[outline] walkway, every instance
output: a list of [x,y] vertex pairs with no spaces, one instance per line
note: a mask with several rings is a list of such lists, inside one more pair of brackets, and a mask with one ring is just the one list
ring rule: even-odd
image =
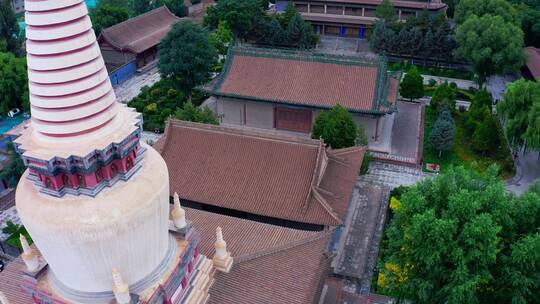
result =
[[127,103],[140,94],[142,88],[146,86],[150,87],[161,79],[157,66],[152,68],[142,73],[137,73],[132,77],[128,80],[119,85],[117,85],[114,89],[118,101],[122,103]]
[[379,160],[394,163],[400,163],[415,166],[419,164],[421,158],[423,135],[423,116],[422,105],[419,103],[414,103],[398,101],[398,111],[395,115],[393,125],[391,128],[391,142],[389,154],[381,151],[372,151],[373,157]]
[[518,154],[518,158],[515,160],[516,170],[516,176],[511,180],[506,183],[505,187],[507,190],[519,195],[526,191],[532,183],[540,178],[540,167],[539,156],[538,152],[528,152],[526,153],[522,152]]
[[369,293],[371,280],[379,251],[379,245],[382,238],[387,212],[389,196],[391,189],[403,185],[412,185],[429,176],[418,169],[375,161],[370,164],[369,174],[360,176],[354,190],[345,225],[333,265],[335,274],[343,278],[345,285],[344,289],[354,293]]

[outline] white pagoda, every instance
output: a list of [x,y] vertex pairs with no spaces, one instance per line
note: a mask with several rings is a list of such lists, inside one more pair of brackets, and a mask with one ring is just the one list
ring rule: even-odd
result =
[[208,297],[208,290],[213,280],[213,263],[198,252],[199,236],[184,219],[178,228],[169,218],[169,178],[167,166],[161,156],[153,149],[140,141],[141,127],[141,115],[117,102],[99,49],[84,0],[26,0],[26,44],[32,121],[15,143],[28,168],[17,187],[16,198],[17,210],[38,250],[25,246],[29,259],[37,255],[39,260],[28,259],[24,287],[37,303],[204,303]]

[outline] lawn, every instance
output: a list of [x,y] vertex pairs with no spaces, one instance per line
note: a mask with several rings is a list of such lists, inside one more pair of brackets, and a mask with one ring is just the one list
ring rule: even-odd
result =
[[432,126],[437,116],[432,109],[427,106],[425,116],[424,149],[424,153],[423,157],[424,163],[423,170],[427,163],[435,163],[440,164],[440,168],[441,172],[445,172],[452,165],[457,166],[461,165],[465,167],[477,170],[483,172],[492,164],[497,164],[501,170],[501,177],[508,179],[512,178],[515,174],[515,169],[510,150],[506,144],[501,145],[498,151],[494,151],[487,155],[480,155],[472,150],[470,140],[466,135],[464,125],[465,117],[466,113],[458,113],[454,115],[456,126],[456,134],[453,149],[440,157],[438,152],[431,149],[429,143],[429,135],[431,132]]

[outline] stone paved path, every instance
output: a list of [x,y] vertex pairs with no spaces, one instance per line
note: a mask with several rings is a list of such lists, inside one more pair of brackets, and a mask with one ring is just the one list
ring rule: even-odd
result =
[[130,101],[139,94],[144,86],[151,86],[160,80],[160,75],[157,67],[154,67],[142,73],[137,73],[131,78],[118,86],[114,87],[114,91],[117,97],[117,100],[122,103],[126,103]]
[[401,185],[411,185],[429,176],[418,169],[409,167],[373,161],[370,165],[370,172],[366,175],[360,176],[354,190],[349,211],[349,216],[346,221],[343,237],[336,259],[335,270],[336,274],[346,279],[348,291],[365,294],[370,292],[370,284],[379,251],[379,245],[382,238],[387,213],[389,194],[392,189]]

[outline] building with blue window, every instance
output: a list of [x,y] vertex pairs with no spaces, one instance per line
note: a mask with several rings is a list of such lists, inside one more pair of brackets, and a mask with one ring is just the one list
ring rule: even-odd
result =
[[[311,22],[317,34],[332,35],[344,37],[356,37],[362,39],[368,38],[370,30],[376,21],[375,10],[382,0],[293,0],[292,2],[305,20]],[[433,14],[446,11],[447,5],[440,0],[406,0],[404,1],[391,1],[398,15],[399,19],[403,21],[412,16],[418,16],[423,9]],[[277,1],[276,6],[276,12],[284,12],[289,1]]]

